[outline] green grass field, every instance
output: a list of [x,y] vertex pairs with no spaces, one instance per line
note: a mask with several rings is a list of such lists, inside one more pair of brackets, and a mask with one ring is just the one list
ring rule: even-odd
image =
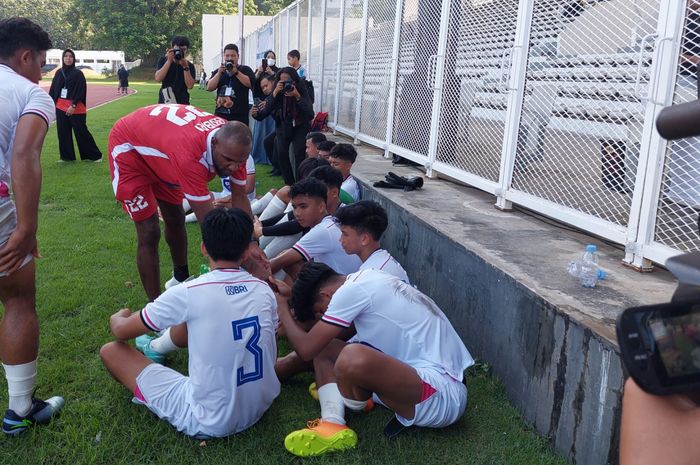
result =
[[[112,196],[106,153],[104,163],[59,164],[55,128],[50,128],[43,152],[43,184],[40,211],[39,247],[44,258],[37,263],[38,310],[42,327],[37,396],[63,395],[67,401],[63,415],[48,427],[38,428],[19,438],[0,437],[0,464],[219,464],[293,463],[392,464],[558,464],[566,462],[553,454],[547,441],[534,434],[507,400],[502,386],[481,367],[472,369],[468,376],[470,402],[465,416],[456,424],[443,430],[418,430],[389,443],[381,433],[391,414],[381,408],[369,414],[349,417],[349,425],[357,430],[360,439],[356,451],[302,460],[287,453],[282,443],[285,435],[319,414],[318,404],[306,393],[312,376],[301,376],[284,385],[281,395],[259,423],[243,433],[226,439],[208,441],[205,446],[180,434],[143,408],[130,403],[131,394],[115,382],[103,368],[98,355],[100,346],[111,339],[107,318],[120,307],[140,308],[146,301],[135,266],[134,227]],[[109,129],[118,118],[139,107],[156,102],[157,85],[133,83],[138,93],[88,112],[88,126],[105,153]],[[190,268],[196,270],[204,260],[197,251],[200,238],[196,225],[189,225]],[[281,183],[279,178],[270,178],[268,167],[258,166],[259,194]],[[213,107],[211,95],[195,87],[192,103],[205,109]],[[169,365],[186,373],[188,356],[184,350],[170,359]],[[162,241],[162,282],[170,276],[171,261]],[[7,403],[5,384],[0,382],[0,406]]]

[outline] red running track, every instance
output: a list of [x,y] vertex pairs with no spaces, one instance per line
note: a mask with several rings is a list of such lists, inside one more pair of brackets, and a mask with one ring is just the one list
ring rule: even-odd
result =
[[[87,108],[90,109],[117,99],[123,97],[123,95],[118,95],[117,92],[118,85],[116,82],[113,84],[97,84],[87,83]],[[43,81],[39,83],[40,87],[48,92],[51,83]],[[129,89],[129,95],[135,93],[134,89]]]

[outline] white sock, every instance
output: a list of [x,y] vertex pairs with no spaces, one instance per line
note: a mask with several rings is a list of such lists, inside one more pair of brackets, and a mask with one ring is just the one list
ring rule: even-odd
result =
[[287,206],[288,205],[279,198],[275,196],[270,202],[268,206],[264,210],[258,218],[262,221],[268,219],[283,213]]
[[193,223],[198,221],[194,212],[191,213],[187,214],[185,217],[185,222],[188,223]]
[[188,200],[184,199],[182,203],[183,209],[186,213],[190,211],[191,209],[190,205]]
[[251,204],[252,213],[255,215],[260,215],[269,204],[274,197],[275,199],[275,195],[271,192],[267,192],[265,195]]
[[343,396],[344,405],[349,409],[355,411],[363,411],[367,405],[368,404],[368,400],[362,401],[352,399],[344,398]]
[[344,404],[343,397],[338,388],[336,383],[330,383],[320,387],[317,391],[321,408],[321,417],[324,421],[328,421],[339,424],[344,425],[346,424],[344,417]]
[[9,403],[9,408],[21,417],[25,416],[30,410],[32,405],[32,393],[36,384],[37,364],[37,360],[28,363],[17,365],[7,365],[3,364],[8,385]]
[[155,351],[162,354],[166,354],[174,351],[180,348],[174,344],[170,336],[171,328],[167,328],[159,337],[155,339],[150,342],[150,348]]

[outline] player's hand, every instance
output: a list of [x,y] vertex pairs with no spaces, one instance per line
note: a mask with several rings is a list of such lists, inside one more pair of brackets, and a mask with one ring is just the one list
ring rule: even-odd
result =
[[264,252],[262,250],[257,243],[251,241],[248,248],[246,257],[241,264],[249,273],[259,279],[266,281],[271,275],[271,270],[270,263]]
[[110,317],[113,318],[122,318],[129,317],[131,314],[131,310],[127,308],[122,308],[116,312]]
[[286,300],[291,297],[291,288],[288,284],[281,280],[279,280],[271,276],[268,281],[271,285],[276,294]]
[[214,199],[213,203],[215,207],[226,207],[230,208],[232,204],[231,203],[231,195],[229,195],[218,199]]
[[254,223],[254,235],[256,238],[260,238],[263,234],[263,226],[261,222],[257,216],[255,216]]
[[35,257],[39,257],[36,235],[32,234],[31,235],[23,234],[16,229],[10,236],[8,240],[0,250],[0,272],[5,273],[9,276],[19,268],[27,255],[31,254]]

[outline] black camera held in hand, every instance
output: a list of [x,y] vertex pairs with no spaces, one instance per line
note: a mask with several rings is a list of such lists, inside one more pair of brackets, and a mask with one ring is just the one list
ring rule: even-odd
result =
[[285,93],[287,93],[293,91],[295,88],[294,81],[292,80],[286,80],[285,82],[284,80],[284,85],[283,89]]
[[235,66],[233,61],[226,61],[225,64],[225,68],[227,71],[231,71],[234,69],[234,65]]
[[174,48],[173,50],[174,60],[177,61],[181,61],[184,57],[183,51],[182,50],[178,48]]

